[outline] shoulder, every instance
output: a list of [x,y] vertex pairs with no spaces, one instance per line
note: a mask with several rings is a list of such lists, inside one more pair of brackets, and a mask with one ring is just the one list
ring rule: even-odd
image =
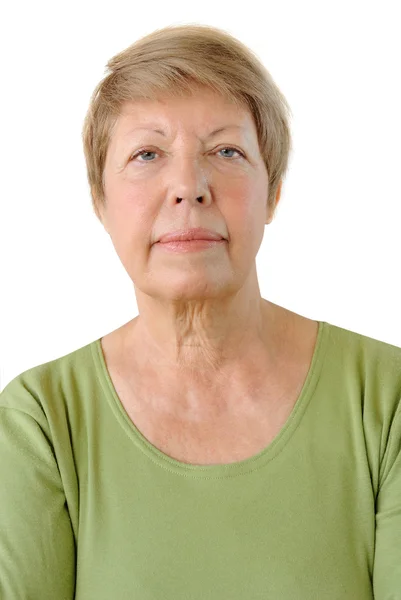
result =
[[330,341],[333,348],[340,350],[344,361],[352,357],[357,360],[362,372],[375,371],[379,377],[387,377],[401,384],[401,347],[389,343],[333,324],[329,324]]
[[375,454],[381,464],[388,449],[388,441],[396,436],[401,441],[401,348],[384,341],[328,323],[329,343],[329,349],[327,371],[329,378],[325,380],[338,388],[352,401],[353,413],[360,415],[363,424],[365,443],[370,454]]
[[92,360],[93,347],[96,342],[92,342],[86,345],[55,359],[42,363],[23,371],[8,382],[0,393],[0,407],[17,409],[31,415],[38,421],[45,413],[46,417],[50,416],[55,410],[59,410],[66,405],[76,389],[75,382],[89,373],[88,367]]

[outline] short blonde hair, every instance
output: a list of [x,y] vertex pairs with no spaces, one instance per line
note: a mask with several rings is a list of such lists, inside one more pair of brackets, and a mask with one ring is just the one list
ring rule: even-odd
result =
[[258,134],[259,148],[267,169],[269,180],[268,208],[274,213],[277,189],[287,170],[289,153],[292,148],[289,121],[291,110],[285,98],[262,63],[248,47],[223,30],[206,25],[171,25],[153,32],[141,38],[108,61],[107,66],[110,72],[99,82],[92,94],[88,110],[84,119],[82,134],[84,152],[93,208],[99,219],[98,207],[105,204],[104,187],[104,169],[107,152],[113,129],[124,103],[130,101],[159,98],[164,94],[180,96],[192,93],[197,86],[207,86],[239,106],[248,108],[253,116]]

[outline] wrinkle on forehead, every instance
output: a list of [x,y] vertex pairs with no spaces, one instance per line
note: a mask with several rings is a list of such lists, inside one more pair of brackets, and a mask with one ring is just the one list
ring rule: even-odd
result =
[[[191,110],[188,123],[192,126],[196,121],[196,115],[201,115],[199,120],[206,129],[204,137],[205,139],[218,129],[229,125],[245,131],[252,127],[256,128],[253,117],[248,107],[235,104],[224,97],[215,93],[210,96],[210,92],[202,90],[198,96],[169,97],[161,99],[151,100],[125,101],[117,120],[118,129],[124,131],[124,137],[131,135],[134,130],[141,127],[158,129],[161,133],[164,123],[170,131],[170,121],[175,119],[180,124],[184,116],[183,106],[190,104]],[[130,127],[133,118],[137,123],[136,127],[132,127],[127,131],[123,130]],[[216,119],[216,111],[221,113],[223,119]],[[230,118],[226,116],[230,113],[234,115]]]

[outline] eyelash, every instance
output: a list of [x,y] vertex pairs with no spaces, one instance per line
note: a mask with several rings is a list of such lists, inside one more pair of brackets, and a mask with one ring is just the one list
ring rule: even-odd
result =
[[[149,148],[144,148],[131,155],[130,160],[131,161],[142,154],[150,152],[151,153],[157,153]],[[235,150],[242,158],[246,158],[243,152],[234,147],[227,146],[220,149],[216,151],[219,152],[226,149]],[[234,158],[232,157],[225,157],[229,160],[234,160]],[[139,161],[142,162],[154,162],[152,161]]]

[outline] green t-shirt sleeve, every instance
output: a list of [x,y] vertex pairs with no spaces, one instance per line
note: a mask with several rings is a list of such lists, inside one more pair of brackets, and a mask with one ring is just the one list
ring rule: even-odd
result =
[[74,599],[75,579],[75,544],[62,483],[56,459],[53,451],[47,420],[43,411],[36,405],[32,395],[26,403],[28,392],[17,378],[2,391],[0,399],[0,597],[9,600],[70,600]]
[[373,578],[373,588],[375,600],[388,600],[401,598],[401,409],[399,405],[388,436],[387,444],[380,471],[380,481],[376,501],[376,533]]

